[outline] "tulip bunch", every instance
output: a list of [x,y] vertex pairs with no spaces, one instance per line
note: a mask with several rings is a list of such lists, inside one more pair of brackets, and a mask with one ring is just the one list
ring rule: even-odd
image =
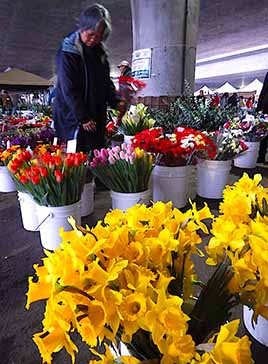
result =
[[14,155],[12,159],[8,164],[8,168],[12,175],[17,185],[18,190],[28,192],[38,204],[46,206],[62,206],[72,204],[80,200],[85,178],[87,156],[82,153],[64,153],[59,149],[54,153],[47,152],[36,156],[26,150]]
[[0,148],[0,166],[6,166],[12,157],[13,154],[20,150],[20,146],[19,145],[15,145],[11,147],[6,149]]
[[148,189],[149,180],[152,170],[152,156],[138,148],[134,148],[130,145],[122,144],[121,147],[117,146],[116,147],[98,150],[94,150],[94,157],[90,163],[90,167],[93,173],[105,186],[113,191],[129,193],[134,192],[141,192]]

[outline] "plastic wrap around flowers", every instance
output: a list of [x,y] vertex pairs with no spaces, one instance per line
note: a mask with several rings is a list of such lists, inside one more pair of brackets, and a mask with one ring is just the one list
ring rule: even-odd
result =
[[259,114],[255,116],[247,114],[243,119],[237,117],[232,120],[225,123],[223,127],[236,135],[238,135],[243,138],[243,140],[251,142],[257,142],[263,139],[268,133],[268,116]]
[[222,128],[216,131],[207,133],[207,134],[213,141],[216,147],[216,152],[213,158],[203,151],[200,153],[200,157],[204,159],[223,160],[221,161],[231,160],[237,157],[248,149],[248,146],[244,142],[241,137],[241,133],[237,133],[236,131],[227,129],[226,128]]
[[182,166],[196,163],[196,158],[201,151],[206,153],[212,160],[216,153],[216,148],[211,139],[201,132],[190,128],[178,127],[170,137],[164,135],[163,128],[146,129],[141,132],[136,134],[132,141],[133,146],[142,148],[147,151],[155,154],[156,158],[155,163],[159,165],[172,166]]
[[141,192],[148,189],[149,180],[152,170],[152,156],[138,148],[134,148],[130,145],[122,144],[121,147],[117,146],[116,147],[98,150],[94,150],[94,157],[90,163],[90,167],[94,175],[98,177],[105,186],[113,191],[129,193],[134,192]]

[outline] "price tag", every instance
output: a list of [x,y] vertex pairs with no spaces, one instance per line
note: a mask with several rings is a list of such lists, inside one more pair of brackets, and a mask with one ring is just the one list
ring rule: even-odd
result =
[[57,137],[54,137],[53,142],[53,146],[56,146],[57,144]]
[[9,149],[10,147],[10,140],[8,140],[6,144],[6,149]]
[[77,140],[75,139],[71,139],[73,140],[68,140],[67,143],[67,151],[65,152],[70,153],[75,153],[76,151],[77,144]]

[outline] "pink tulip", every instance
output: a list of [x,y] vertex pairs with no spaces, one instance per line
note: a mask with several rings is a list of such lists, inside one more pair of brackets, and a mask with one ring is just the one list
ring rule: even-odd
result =
[[107,154],[109,153],[106,149],[102,148],[100,152],[100,156],[103,158],[104,158],[109,155]]
[[94,159],[91,163],[90,161],[90,165],[92,168],[96,168],[97,166],[97,164],[95,160]]
[[113,156],[109,156],[108,158],[108,162],[111,164],[114,164],[116,161]]
[[126,159],[127,155],[122,149],[119,154],[121,159],[124,160],[128,160]]
[[133,154],[129,156],[128,155],[128,160],[130,164],[134,164],[135,156],[133,156]]
[[112,151],[115,153],[119,153],[121,149],[120,148],[119,146],[116,146],[112,148]]
[[99,157],[100,153],[99,154],[99,150],[95,149],[94,152],[93,152],[95,157]]

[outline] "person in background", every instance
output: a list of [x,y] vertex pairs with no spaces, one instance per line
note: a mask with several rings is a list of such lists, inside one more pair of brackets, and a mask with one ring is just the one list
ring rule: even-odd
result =
[[1,97],[2,113],[10,115],[12,112],[12,108],[13,106],[12,101],[9,94],[6,90],[2,90],[1,93]]
[[105,146],[105,131],[107,104],[119,110],[122,116],[125,111],[125,103],[116,92],[114,85],[110,78],[110,70],[108,61],[103,42],[107,39],[111,31],[111,21],[109,13],[102,5],[95,4],[88,7],[80,13],[78,25],[78,30],[66,37],[63,41],[57,55],[57,90],[55,100],[53,104],[53,114],[57,136],[61,141],[66,142],[71,139],[77,139],[77,151],[88,152],[96,148],[98,149]]
[[[261,112],[264,114],[268,114],[268,73],[267,71],[264,81],[262,89],[259,96],[257,105],[256,110],[256,112]],[[258,161],[259,163],[263,163],[266,161],[265,158],[267,152],[268,138],[267,136],[261,141],[260,146]]]
[[122,60],[118,66],[117,66],[120,72],[120,76],[129,77],[133,76],[132,75],[132,73],[130,65],[128,61],[124,60],[123,61]]
[[20,98],[20,95],[18,93],[14,92],[12,92],[11,94],[10,92],[10,96],[12,103],[12,115],[15,115],[17,111]]
[[238,100],[238,95],[235,91],[228,99],[228,105],[232,107],[237,108],[238,106],[239,98]]
[[253,100],[251,96],[247,99],[246,104],[247,109],[250,109],[250,111],[253,107]]
[[203,90],[201,90],[200,89],[199,94],[197,97],[197,102],[202,103],[205,105],[206,101],[206,96],[204,94]]
[[223,109],[227,106],[229,97],[229,93],[227,92],[226,92],[221,96],[220,103],[220,108]]
[[218,93],[216,92],[215,92],[211,99],[210,106],[211,107],[213,107],[218,108],[220,104],[220,98]]
[[48,97],[48,104],[50,107],[53,103],[56,96],[56,86],[54,86],[50,89]]
[[239,107],[243,109],[246,107],[245,101],[244,100],[244,96],[241,95],[239,98]]

